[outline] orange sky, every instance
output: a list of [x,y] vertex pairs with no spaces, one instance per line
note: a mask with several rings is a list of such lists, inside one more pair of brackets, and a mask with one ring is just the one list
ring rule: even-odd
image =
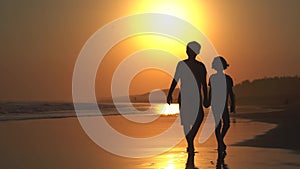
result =
[[[299,9],[300,1],[294,0],[283,1],[277,0],[253,1],[241,1],[237,0],[227,1],[161,1],[155,0],[149,1],[133,0],[129,1],[119,0],[104,1],[94,0],[81,1],[77,0],[46,1],[31,0],[25,1],[17,0],[13,1],[3,0],[0,3],[0,16],[1,20],[0,33],[0,52],[1,56],[0,69],[1,82],[0,91],[0,100],[47,101],[71,101],[72,95],[72,75],[75,62],[82,47],[89,37],[102,26],[117,18],[127,15],[145,12],[159,12],[171,14],[186,20],[198,27],[212,42],[219,53],[227,58],[230,65],[228,73],[232,75],[237,83],[247,79],[253,79],[269,76],[300,75],[299,63],[300,59],[300,50],[298,46],[300,37],[300,13]],[[128,54],[144,46],[134,46],[134,39],[129,39],[120,43],[107,54],[107,64],[102,64],[97,74],[96,89],[97,95],[104,96],[109,95],[109,74],[113,73],[113,68]],[[151,88],[169,86],[168,80],[164,74],[159,84],[139,85],[146,79],[153,78],[145,72],[143,76],[139,75],[131,84],[131,93],[138,93],[146,91]],[[105,72],[106,77],[100,72]]]

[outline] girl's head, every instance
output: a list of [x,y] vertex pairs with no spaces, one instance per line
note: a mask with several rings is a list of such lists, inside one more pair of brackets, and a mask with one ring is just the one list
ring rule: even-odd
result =
[[218,57],[215,57],[212,63],[212,68],[218,71],[222,71],[228,68],[229,66],[229,65],[225,59],[221,56],[216,56]]

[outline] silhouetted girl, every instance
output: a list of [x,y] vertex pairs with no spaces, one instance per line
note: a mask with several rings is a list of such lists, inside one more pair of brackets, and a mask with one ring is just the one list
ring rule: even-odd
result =
[[[229,67],[227,66],[229,66],[227,62],[222,56],[215,57],[212,63],[212,68],[216,70],[218,72],[210,76],[209,83],[209,99],[211,102],[212,92],[214,92],[213,96],[216,97],[220,97],[221,93],[223,92],[224,88],[220,88],[216,87],[221,84],[220,83],[224,82],[224,79],[226,79],[226,85],[225,100],[221,98],[215,98],[217,99],[216,103],[212,103],[212,108],[214,115],[216,124],[215,135],[217,140],[218,146],[218,152],[226,153],[226,145],[224,142],[224,138],[230,126],[230,121],[229,112],[235,113],[235,98],[233,90],[233,82],[232,78],[228,75],[223,72]],[[224,110],[220,109],[220,111],[213,111],[218,109],[215,107],[220,107],[220,105],[222,109],[224,104]],[[229,102],[230,104],[230,111],[229,108]],[[214,104],[218,104],[219,105],[214,105]],[[229,101],[230,98],[230,103]]]

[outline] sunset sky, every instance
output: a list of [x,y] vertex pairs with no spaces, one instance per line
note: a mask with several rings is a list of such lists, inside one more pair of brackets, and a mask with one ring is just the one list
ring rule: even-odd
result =
[[[163,13],[175,16],[185,20],[194,25],[206,35],[215,47],[218,53],[226,58],[230,65],[227,73],[231,75],[237,83],[247,79],[253,79],[274,76],[300,75],[299,63],[300,59],[300,0],[286,0],[242,1],[238,0],[222,1],[210,1],[190,0],[180,1],[170,0],[166,1],[160,0],[88,0],[84,1],[74,0],[62,0],[58,1],[44,0],[0,0],[0,17],[1,21],[0,32],[0,75],[1,79],[0,94],[0,101],[72,101],[72,76],[75,63],[81,49],[90,36],[104,25],[118,18],[129,15],[148,12]],[[172,48],[173,40],[150,35],[126,39],[115,46],[106,56],[104,62],[100,65],[96,82],[96,92],[98,97],[105,97],[109,95],[110,90],[109,86],[111,77],[120,60],[135,51],[145,47],[164,42],[161,46],[184,57],[185,48]],[[168,88],[170,83],[170,77],[165,74],[153,71],[146,71],[139,74],[131,84],[130,93],[137,94],[145,92],[155,88]],[[158,80],[158,83],[150,83]],[[183,51],[174,51],[180,49]]]

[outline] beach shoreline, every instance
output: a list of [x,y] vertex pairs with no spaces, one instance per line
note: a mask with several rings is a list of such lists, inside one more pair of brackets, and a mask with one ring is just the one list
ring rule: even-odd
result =
[[[262,135],[259,135],[252,139],[239,143],[233,145],[238,146],[247,146],[267,148],[277,148],[290,150],[300,155],[300,136],[296,133],[297,126],[300,121],[300,108],[298,103],[294,103],[285,107],[284,110],[279,111],[275,111],[263,113],[255,113],[237,114],[234,116],[238,118],[249,119],[255,121],[273,124],[277,124],[277,127],[273,129]],[[282,110],[282,107],[277,108]],[[276,109],[275,105],[272,107]]]

